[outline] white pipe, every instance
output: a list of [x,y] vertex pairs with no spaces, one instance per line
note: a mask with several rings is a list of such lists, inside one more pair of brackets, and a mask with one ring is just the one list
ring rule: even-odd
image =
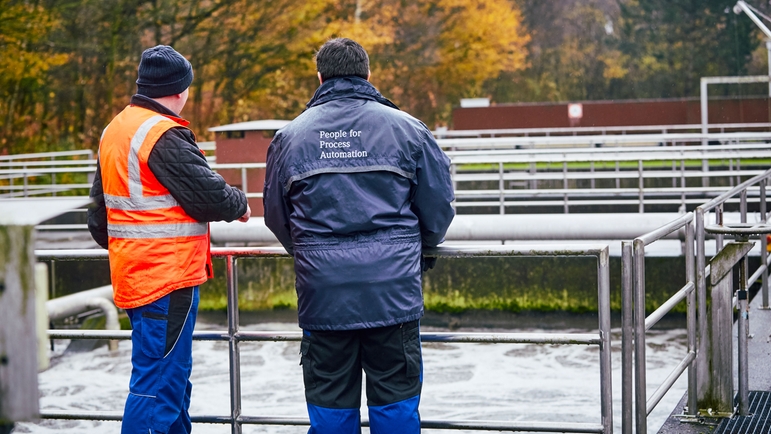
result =
[[[105,326],[105,330],[120,330],[120,325],[118,319],[118,312],[112,301],[113,295],[112,285],[108,285],[57,298],[47,301],[46,305],[49,321],[70,317],[94,309],[99,309],[105,316],[106,321]],[[117,350],[118,346],[118,342],[114,340],[110,340],[108,344],[110,350]]]

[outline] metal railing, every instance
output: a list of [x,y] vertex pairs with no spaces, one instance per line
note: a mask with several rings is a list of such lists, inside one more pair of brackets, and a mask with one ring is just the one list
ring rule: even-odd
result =
[[[742,180],[761,173],[757,166],[771,159],[771,146],[765,143],[745,142],[715,146],[626,147],[591,149],[483,150],[462,150],[448,151],[456,194],[455,206],[459,208],[495,207],[501,215],[510,207],[543,208],[564,212],[599,205],[620,207],[627,211],[632,208],[644,213],[646,207],[672,211],[700,204],[717,194],[727,191]],[[53,161],[0,162],[0,197],[37,196],[66,191],[87,195],[90,183],[63,184],[28,181],[34,177],[49,177],[53,180],[61,173],[85,173],[90,180],[96,168],[96,160],[57,160]],[[249,191],[248,173],[265,168],[265,163],[211,164],[214,170],[239,171],[242,188],[249,198],[261,198],[262,191]],[[720,167],[719,171],[704,165],[703,161],[713,161]],[[23,178],[23,185],[13,185],[13,179]],[[761,140],[755,132],[750,134],[754,141]],[[3,177],[11,180],[10,184],[1,182]],[[456,139],[462,141],[479,139]]]
[[[691,368],[696,357],[696,312],[695,293],[693,213],[688,213],[664,226],[648,233],[635,238],[633,242],[622,241],[622,434],[632,433],[632,421],[636,419],[636,433],[647,433],[647,417],[679,378],[687,368],[689,373],[688,382],[689,409],[696,409],[696,371]],[[687,353],[675,368],[649,398],[647,397],[646,374],[646,333],[679,303],[685,299],[687,303]],[[685,256],[686,280],[684,285],[657,309],[646,318],[645,247],[676,231],[685,231]],[[633,385],[635,397],[632,401]]]
[[[583,345],[597,345],[599,349],[600,395],[600,423],[455,420],[421,420],[421,427],[427,429],[451,429],[588,433],[611,433],[613,429],[611,368],[609,254],[607,245],[581,245],[552,247],[535,244],[531,246],[511,247],[505,246],[463,247],[443,246],[424,253],[430,256],[457,258],[476,257],[514,257],[537,256],[573,257],[580,256],[597,257],[598,329],[595,333],[421,333],[421,341],[426,342]],[[241,433],[243,424],[309,426],[309,419],[302,417],[279,417],[242,415],[240,355],[239,343],[250,341],[300,341],[302,332],[253,332],[239,330],[237,258],[287,256],[283,248],[212,248],[212,256],[226,258],[228,331],[194,332],[193,339],[198,340],[228,341],[229,347],[230,393],[230,415],[195,415],[191,417],[192,422],[229,424],[233,434]],[[130,331],[49,330],[49,338],[56,339],[130,339]],[[106,258],[106,250],[40,250],[36,252],[38,259],[63,260],[86,260]],[[121,420],[121,412],[88,412],[43,410],[41,414],[42,419]],[[369,426],[365,420],[361,425]]]
[[[748,194],[749,188],[757,185],[759,189],[758,204],[761,226],[767,223],[766,196],[766,186],[771,178],[771,169],[746,181],[729,191],[696,208],[695,213],[696,265],[696,280],[698,311],[702,313],[699,317],[700,348],[706,347],[707,333],[707,309],[706,305],[707,279],[711,270],[706,264],[705,244],[707,229],[705,225],[705,213],[715,210],[715,225],[724,226],[724,206],[729,200],[739,196],[740,219],[743,224],[747,224]],[[747,261],[743,259],[740,265],[740,286],[737,298],[712,296],[712,311],[732,311],[736,305],[740,308],[738,319],[738,354],[739,360],[738,367],[739,389],[738,397],[740,413],[745,414],[748,406],[747,361],[747,303],[746,290],[761,277],[762,308],[769,308],[767,240],[765,236],[760,236],[760,264],[750,277]],[[712,362],[711,357],[716,351],[712,348],[709,353],[701,355],[698,359],[698,380],[701,385],[707,376],[718,377],[712,383],[727,385],[732,389],[733,379],[733,372],[710,372],[709,366]],[[723,248],[723,235],[716,233],[715,238],[717,257]],[[729,408],[733,408],[733,396],[722,402]],[[729,330],[726,336],[722,336],[723,340],[732,338]],[[699,400],[704,396],[704,391],[700,391]],[[727,353],[726,357],[730,360],[732,355]]]
[[[733,372],[730,352],[732,313],[737,304],[741,312],[738,316],[738,374],[739,380],[738,401],[740,414],[746,414],[748,389],[747,380],[747,337],[746,294],[731,298],[730,294],[713,293],[711,311],[707,307],[707,280],[712,268],[706,264],[706,243],[705,214],[715,210],[716,227],[724,227],[724,204],[738,202],[741,224],[747,224],[748,196],[756,191],[760,220],[757,225],[764,226],[767,233],[766,186],[771,178],[771,169],[747,180],[701,205],[694,210],[653,231],[622,244],[622,433],[631,434],[633,420],[636,434],[647,434],[647,417],[681,375],[688,369],[688,399],[683,417],[695,420],[700,415],[725,417],[733,414]],[[648,398],[646,385],[645,333],[682,300],[686,300],[687,353],[661,385]],[[645,246],[677,231],[683,233],[686,283],[668,300],[646,318],[645,285]],[[760,235],[760,264],[750,277],[745,260],[750,248],[745,248],[740,264],[740,292],[760,280],[761,284],[762,308],[769,309],[767,239]],[[714,313],[720,315],[722,320],[728,321],[727,330],[717,330],[720,326],[713,325],[713,330],[709,330],[708,317]],[[719,412],[702,406],[705,396],[730,410]],[[720,351],[711,347],[712,340],[722,340],[722,350],[727,339],[728,354],[712,355]],[[716,259],[723,249],[723,236],[713,228],[716,247]],[[763,231],[756,226],[745,225],[749,228],[737,230],[756,236]],[[712,357],[721,357],[721,366],[713,367]]]
[[[567,214],[571,208],[601,205],[627,208],[634,207],[640,212],[651,206],[676,211],[689,205],[698,205],[721,192],[729,190],[743,179],[760,174],[760,169],[746,168],[754,161],[771,159],[771,146],[764,144],[737,144],[717,146],[688,146],[645,148],[614,148],[565,150],[449,151],[456,194],[455,207],[497,207],[500,214],[505,214],[507,207],[535,207],[556,208]],[[727,169],[705,171],[703,161],[722,161]]]
[[[614,134],[619,135],[647,133],[659,133],[663,134],[679,132],[699,132],[702,128],[702,124],[680,124],[676,125],[649,125],[627,126],[598,126],[576,127],[532,128],[500,129],[464,130],[434,130],[433,135],[439,139],[448,138],[471,137],[542,136],[601,135]],[[726,133],[724,132],[754,130],[767,131],[771,130],[771,123],[723,123],[721,124],[708,124],[708,132]]]

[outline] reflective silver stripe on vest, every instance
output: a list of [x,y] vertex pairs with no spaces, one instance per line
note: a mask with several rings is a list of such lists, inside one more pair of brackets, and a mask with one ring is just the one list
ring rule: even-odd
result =
[[207,223],[195,222],[197,223],[159,224],[138,224],[126,225],[108,224],[107,232],[110,237],[117,238],[148,239],[153,238],[169,238],[191,236],[199,236],[208,234],[208,227]]
[[158,123],[168,118],[160,115],[156,115],[143,122],[137,130],[131,140],[128,162],[129,194],[131,198],[143,198],[143,193],[138,152],[141,146],[144,142],[150,130]]
[[285,192],[290,190],[292,183],[312,176],[324,173],[361,173],[377,171],[386,171],[394,173],[411,180],[415,175],[411,173],[394,166],[386,165],[375,165],[373,166],[351,167],[325,167],[298,174],[291,177],[287,180],[284,186]]
[[179,206],[179,204],[173,196],[169,195],[145,197],[135,197],[131,198],[104,194],[104,197],[106,206],[112,209],[134,211],[152,210]]

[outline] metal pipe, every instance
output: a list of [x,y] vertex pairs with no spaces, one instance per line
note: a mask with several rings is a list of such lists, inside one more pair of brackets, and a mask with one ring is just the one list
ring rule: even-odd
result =
[[749,413],[748,360],[749,311],[748,302],[747,279],[747,258],[745,254],[739,261],[739,289],[736,295],[738,307],[738,322],[737,326],[738,344],[738,388],[739,414],[746,417]]
[[686,299],[686,297],[692,293],[695,287],[695,285],[691,282],[689,282],[665,302],[645,319],[645,331],[649,330],[680,302]]
[[227,273],[227,291],[228,303],[227,308],[229,343],[229,353],[231,405],[231,434],[241,434],[242,428],[238,420],[241,415],[241,393],[240,370],[240,359],[239,342],[235,337],[239,330],[239,314],[238,299],[236,258],[231,255],[226,255]]
[[[430,429],[442,429],[457,430],[480,429],[492,431],[508,431],[512,432],[525,431],[529,432],[580,433],[607,433],[602,425],[589,423],[574,423],[509,421],[463,420],[451,421],[421,420],[421,428]],[[73,412],[57,410],[49,410],[41,413],[41,419],[76,420],[105,421],[121,421],[123,415],[119,412]],[[237,421],[242,424],[259,425],[306,426],[310,424],[308,418],[243,416]],[[228,423],[229,418],[217,416],[191,416],[191,423],[207,423],[211,424]],[[360,426],[367,427],[371,426],[367,420],[363,420]]]
[[[567,162],[565,162],[567,161],[563,162],[563,189],[568,190]],[[564,214],[568,214],[569,210],[568,209],[568,195],[566,192],[563,196],[564,205],[563,206],[563,212]]]
[[633,428],[633,354],[634,319],[633,304],[634,276],[632,243],[625,240],[622,244],[622,277],[621,281],[622,293],[622,405],[622,434],[632,434]]
[[[771,31],[765,25],[752,11],[744,1],[738,0],[732,11],[736,14],[739,14],[743,11],[758,27],[766,36],[767,38],[771,38]],[[771,69],[769,71],[769,76],[771,76]],[[769,69],[771,66],[769,64]]]
[[[703,353],[706,349],[708,344],[707,340],[708,334],[707,322],[706,281],[705,241],[704,218],[704,209],[701,207],[697,207],[694,213],[695,227],[695,246],[696,252],[695,263],[697,313],[697,359],[696,363],[697,387],[697,399],[701,397],[706,392],[698,388],[706,387],[707,381],[707,377],[709,370],[708,361]],[[698,408],[693,409],[697,412]]]
[[638,160],[638,187],[639,191],[638,195],[639,205],[638,212],[642,214],[644,211],[644,186],[643,169],[643,165],[642,160]]
[[602,340],[600,347],[600,371],[601,405],[601,416],[604,433],[612,433],[613,427],[612,394],[612,369],[611,364],[612,358],[611,335],[610,281],[609,250],[607,245],[599,253],[597,258],[598,286],[598,302],[599,324],[600,336]]
[[689,213],[684,215],[683,215],[654,230],[637,237],[636,239],[640,240],[644,245],[648,245],[656,241],[661,239],[675,231],[680,229],[689,224],[693,219],[693,213]]
[[[468,421],[422,421],[423,428],[468,429],[523,430],[541,432],[581,432],[604,433],[612,432],[612,405],[610,320],[609,250],[607,245],[599,244],[584,245],[459,247],[445,246],[428,250],[425,254],[452,257],[518,256],[597,256],[598,286],[599,336],[591,334],[557,334],[551,335],[534,333],[514,334],[443,333],[423,334],[426,341],[449,342],[495,342],[559,344],[595,344],[600,346],[600,364],[602,424],[583,424],[540,422]],[[238,343],[242,340],[299,340],[300,332],[269,333],[265,332],[239,332],[236,257],[274,256],[286,256],[282,248],[217,248],[212,250],[213,256],[227,258],[228,316],[228,333],[215,331],[195,332],[192,337],[197,340],[229,340],[231,381],[231,415],[226,417],[220,416],[195,416],[190,419],[194,422],[217,423],[228,423],[232,425],[232,431],[240,433],[242,424],[248,423],[265,424],[308,424],[306,419],[245,417],[241,415],[240,364]],[[130,331],[69,331],[50,330],[48,336],[65,338],[69,337],[130,339]],[[55,419],[120,420],[122,415],[114,412],[72,413],[46,412],[42,417]],[[38,255],[49,255],[53,258],[94,259],[93,253],[81,250],[63,251],[37,251]]]
[[687,355],[668,376],[657,390],[652,395],[646,404],[646,416],[652,412],[666,393],[688,367],[695,360],[696,356],[694,352],[689,352]]
[[499,199],[500,203],[499,212],[501,215],[505,214],[505,202],[504,181],[504,177],[503,164],[502,161],[499,165]]
[[745,189],[741,191],[740,196],[740,215],[741,223],[747,223],[747,190]]
[[[768,236],[761,236],[761,244],[760,248],[761,262],[763,266],[761,288],[762,300],[761,309],[769,309],[769,302],[768,265]],[[766,191],[767,179],[762,179],[759,184],[760,190],[760,199],[759,210],[762,224],[767,224],[767,216],[766,211],[767,207],[766,202]],[[771,62],[769,66],[771,69]]]
[[[687,347],[689,354],[694,354],[694,358],[698,351],[697,340],[697,290],[689,292],[687,300]],[[696,285],[694,248],[694,226],[689,223],[686,227],[685,253],[686,271],[686,278],[687,282]],[[687,414],[694,416],[698,413],[697,386],[697,363],[694,361],[689,364],[688,371],[688,405]]]
[[645,292],[645,245],[641,240],[635,239],[633,243],[634,251],[634,292],[635,298],[634,305],[635,331],[634,335],[635,357],[635,385],[636,433],[643,434],[647,433],[647,413],[646,408],[647,396],[646,376],[645,319],[646,315]]

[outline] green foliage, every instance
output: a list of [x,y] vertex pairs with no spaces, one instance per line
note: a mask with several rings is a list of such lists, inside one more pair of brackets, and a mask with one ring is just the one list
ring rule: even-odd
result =
[[[431,126],[446,124],[461,97],[490,97],[494,103],[540,101],[680,97],[697,96],[700,76],[764,74],[768,68],[762,35],[748,17],[732,13],[733,2],[714,0],[423,0],[409,2],[402,0],[162,0],[0,0],[0,154],[90,148],[96,150],[103,127],[124,107],[135,90],[136,68],[143,49],[158,44],[170,44],[191,60],[196,74],[184,115],[203,141],[211,138],[208,127],[254,119],[293,118],[301,112],[318,84],[312,55],[330,37],[345,36],[358,40],[369,50],[373,82],[384,95]],[[716,86],[713,95],[746,92],[749,86]],[[768,13],[771,5],[759,4],[760,11]]]

